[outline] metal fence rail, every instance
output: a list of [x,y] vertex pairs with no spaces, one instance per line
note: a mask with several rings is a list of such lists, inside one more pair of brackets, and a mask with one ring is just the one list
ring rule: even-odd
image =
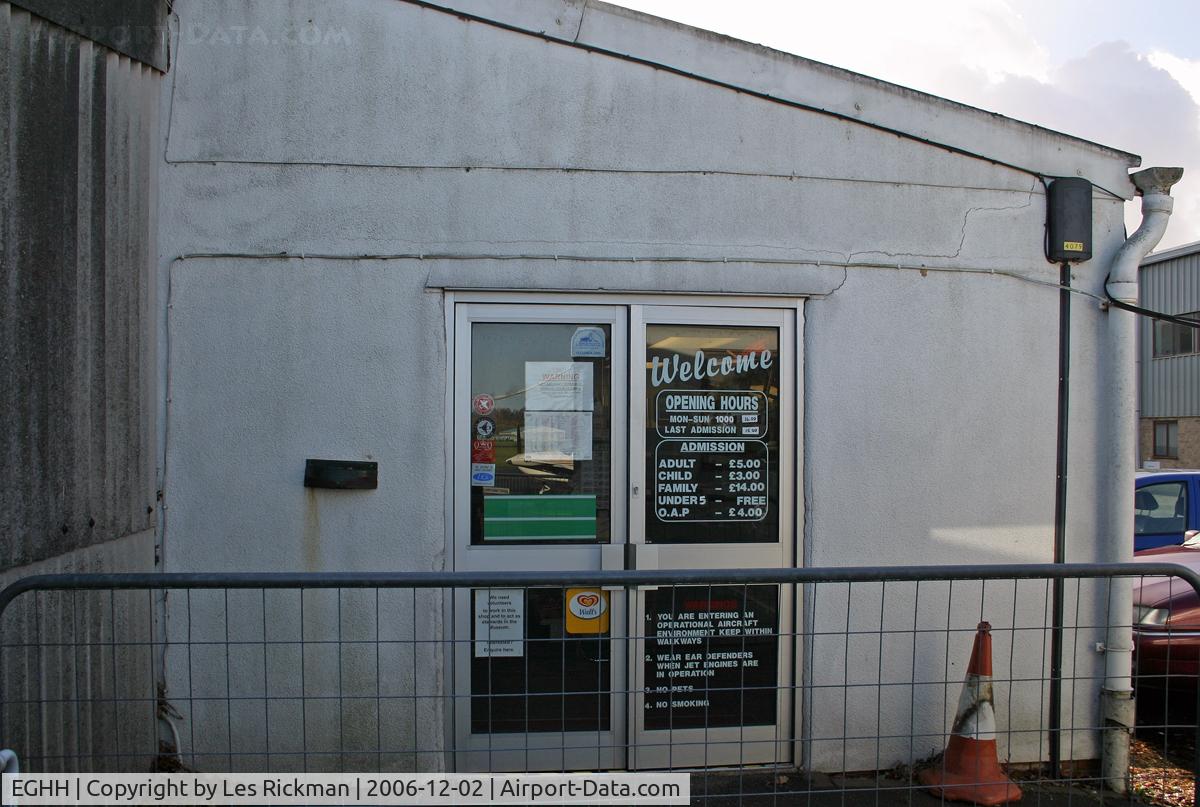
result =
[[[672,767],[693,770],[693,800],[698,803],[921,803],[931,799],[922,773],[951,765],[942,751],[960,727],[960,696],[979,622],[991,624],[996,753],[1006,772],[1040,805],[1097,800],[1104,786],[1106,724],[1099,702],[1107,641],[1133,630],[1134,615],[1107,612],[1111,589],[1165,578],[1168,595],[1200,593],[1200,575],[1180,565],[1142,563],[557,573],[173,574],[50,575],[26,578],[0,592],[0,747],[14,748],[30,771],[424,771],[575,770]],[[1140,704],[1126,799],[1168,805],[1194,803],[1197,766],[1197,667],[1200,627],[1167,622],[1161,612],[1150,630],[1139,624],[1133,686]],[[569,600],[581,593],[586,606],[602,591],[609,622],[573,630]],[[479,617],[498,602],[515,611],[519,625],[482,637]],[[1065,650],[1061,678],[1051,676],[1050,646],[1056,631]],[[1052,589],[1063,582],[1064,621],[1053,625]],[[1062,714],[1050,719],[1051,689],[1058,687]],[[1061,764],[1055,771],[1046,764],[1056,743]]]

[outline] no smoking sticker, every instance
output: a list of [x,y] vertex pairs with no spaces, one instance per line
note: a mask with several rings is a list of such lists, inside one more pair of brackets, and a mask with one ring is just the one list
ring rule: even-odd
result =
[[472,398],[472,407],[474,412],[479,415],[487,415],[491,414],[495,406],[494,398],[490,395],[486,394],[478,394]]

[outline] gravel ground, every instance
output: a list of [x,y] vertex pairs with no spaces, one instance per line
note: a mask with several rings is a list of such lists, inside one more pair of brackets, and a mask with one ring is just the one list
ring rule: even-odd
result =
[[1194,755],[1194,746],[1189,736],[1191,732],[1173,731],[1169,733],[1156,731],[1157,737],[1141,737],[1134,739],[1131,745],[1131,781],[1133,792],[1144,802],[1165,807],[1194,807],[1194,780],[1190,769],[1191,761]]

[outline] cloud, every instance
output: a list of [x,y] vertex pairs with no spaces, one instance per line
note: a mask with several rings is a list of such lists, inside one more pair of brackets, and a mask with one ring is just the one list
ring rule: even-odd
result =
[[1200,105],[1200,60],[1187,59],[1162,50],[1155,50],[1148,54],[1147,58],[1154,66],[1166,71],[1189,92],[1195,102]]
[[[1142,53],[1124,41],[1105,41],[1066,61],[1054,62],[1065,49],[1054,46],[1055,29],[1081,12],[1101,15],[1084,26],[1094,41],[1118,34],[1125,21],[1105,7],[1099,11],[1080,1],[1049,15],[1026,0],[923,0],[917,14],[909,4],[890,2],[786,3],[746,0],[734,7],[722,0],[615,0],[621,4],[842,67],[1141,155],[1144,165],[1183,165],[1186,175],[1174,192],[1177,207],[1162,247],[1200,239],[1200,61],[1183,58],[1162,47]],[[1141,38],[1162,40],[1167,24],[1188,29],[1187,17],[1177,11],[1158,21]],[[1137,202],[1127,205],[1127,223],[1131,229],[1141,220]],[[1023,5],[1037,18],[1036,24],[1020,12]]]
[[923,0],[919,15],[908,3],[876,2],[865,6],[857,2],[819,3],[780,3],[775,0],[744,0],[735,6],[726,0],[618,0],[619,4],[884,79],[896,83],[922,88],[929,86],[948,65],[960,65],[995,80],[1004,75],[1027,75],[1044,78],[1051,65],[1050,55],[1009,0]]
[[[1176,189],[1176,210],[1162,247],[1200,239],[1200,105],[1190,91],[1171,73],[1154,63],[1165,63],[1162,54],[1155,61],[1134,51],[1126,42],[1110,42],[1095,46],[1082,57],[1068,61],[1053,70],[1046,82],[1015,75],[977,86],[976,102],[999,113],[1142,155],[1144,165],[1183,165],[1186,177]],[[1141,220],[1137,203],[1127,206],[1127,225],[1132,229]]]

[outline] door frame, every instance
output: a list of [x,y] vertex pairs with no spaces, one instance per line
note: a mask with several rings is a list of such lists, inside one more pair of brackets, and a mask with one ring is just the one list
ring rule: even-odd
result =
[[[796,364],[780,364],[780,400],[792,403],[779,411],[779,535],[776,543],[708,543],[646,544],[645,501],[651,494],[651,480],[646,479],[646,328],[655,324],[778,328],[778,352],[783,358],[800,352],[793,309],[742,305],[726,306],[727,314],[715,307],[686,304],[634,306],[630,315],[630,448],[630,525],[628,539],[639,568],[790,568],[796,553],[795,498],[787,493],[795,489],[796,452]],[[780,757],[792,757],[794,708],[796,610],[794,587],[778,586],[778,665],[775,721],[774,725],[648,730],[640,727],[646,694],[644,665],[637,661],[645,655],[644,614],[646,587],[631,592],[628,726],[631,769],[693,768],[737,764],[776,764]],[[684,746],[682,751],[674,751],[676,741]]]
[[[454,497],[452,532],[454,569],[472,571],[518,571],[568,568],[600,570],[608,547],[624,545],[628,520],[627,477],[628,389],[627,311],[619,306],[584,303],[573,305],[541,304],[533,315],[528,306],[503,303],[459,302],[455,309],[455,353],[449,366],[458,403],[451,417],[451,477],[447,485]],[[610,543],[470,545],[470,509],[464,504],[469,498],[471,411],[465,406],[471,387],[471,326],[478,323],[608,323],[612,340],[608,347],[611,369],[610,497]],[[471,760],[484,760],[487,770],[528,770],[533,756],[545,756],[549,762],[535,765],[534,770],[613,769],[625,767],[625,737],[627,652],[625,598],[610,595],[609,730],[475,734],[471,729],[471,706],[473,589],[452,592],[451,634],[454,638],[451,655],[452,714],[456,769],[478,770]]]
[[[781,309],[792,314],[793,386],[793,430],[791,472],[793,500],[791,536],[783,535],[780,541],[791,541],[791,557],[793,565],[805,566],[810,549],[805,515],[808,470],[804,463],[807,422],[805,406],[805,298],[792,296],[687,294],[496,291],[446,289],[442,291],[446,378],[443,417],[445,426],[444,461],[447,477],[444,491],[445,555],[452,569],[459,570],[457,563],[455,474],[457,469],[455,457],[457,371],[457,309],[461,303],[509,304],[515,306],[674,306]],[[791,735],[791,764],[804,765],[805,729],[801,677],[808,668],[806,658],[807,649],[799,628],[805,624],[804,599],[797,591],[791,604],[791,622],[795,636],[787,662],[791,671],[790,685],[794,694],[788,715],[779,713],[779,722],[791,717],[790,730],[780,736]],[[443,699],[444,759],[447,770],[460,770],[455,715],[459,695],[456,686],[458,672],[451,652],[443,683],[450,693]],[[453,644],[457,605],[452,592],[444,591],[440,633]],[[612,561],[621,553],[602,553],[602,569],[620,569]],[[628,536],[628,505],[623,528]],[[628,493],[628,470],[626,466],[624,490]],[[632,460],[626,445],[626,464]],[[785,495],[781,477],[781,498]]]

